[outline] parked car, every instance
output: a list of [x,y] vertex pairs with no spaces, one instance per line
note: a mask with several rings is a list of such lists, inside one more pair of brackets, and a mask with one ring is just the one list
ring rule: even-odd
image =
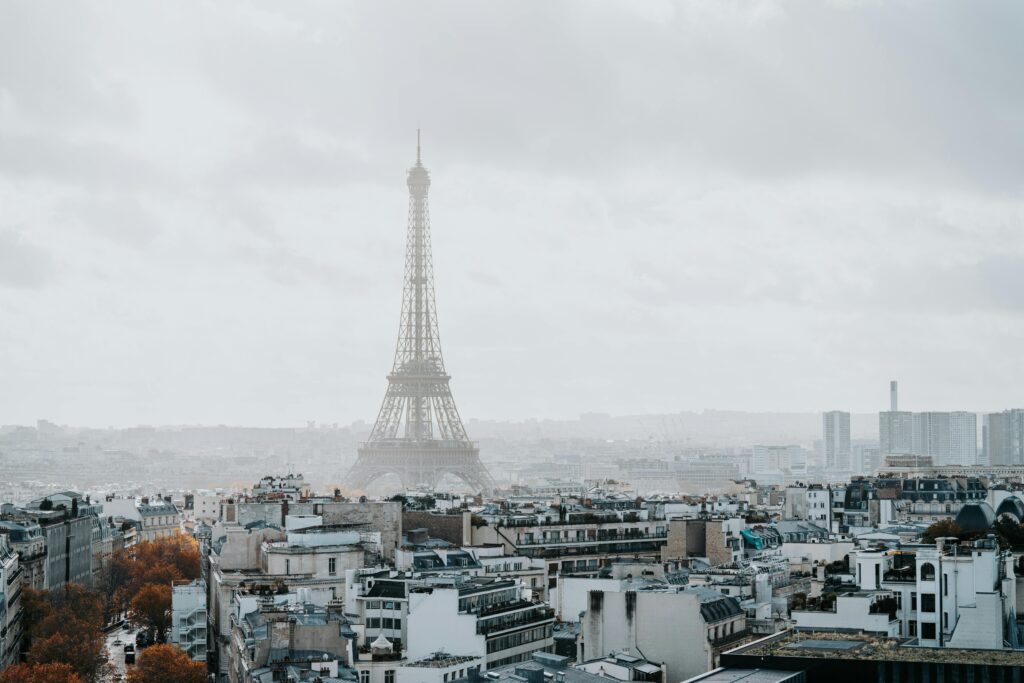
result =
[[130,643],[126,643],[124,647],[125,664],[134,664],[136,659],[135,646]]

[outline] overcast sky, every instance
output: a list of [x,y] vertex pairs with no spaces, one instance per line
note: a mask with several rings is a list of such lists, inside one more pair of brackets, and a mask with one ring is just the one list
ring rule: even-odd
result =
[[630,414],[711,408],[796,411],[885,409],[890,378],[899,378],[906,410],[1024,407],[1024,2],[1003,2],[652,2],[102,2],[52,3],[0,0],[0,425],[46,419],[76,425],[219,423],[276,426],[375,418],[397,339],[406,215],[405,171],[415,159],[415,129],[422,126],[424,162],[432,172],[431,207],[441,339],[462,415],[481,418],[570,417],[588,411]]

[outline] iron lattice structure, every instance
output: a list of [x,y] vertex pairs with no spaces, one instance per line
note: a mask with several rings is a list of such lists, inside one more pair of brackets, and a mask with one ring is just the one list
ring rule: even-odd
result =
[[425,487],[434,488],[444,475],[451,474],[461,479],[476,491],[489,491],[494,488],[491,477],[479,459],[479,449],[468,437],[452,396],[441,350],[436,311],[427,196],[430,184],[429,173],[422,164],[418,139],[416,165],[408,171],[409,206],[403,294],[398,340],[392,371],[388,376],[388,387],[379,413],[368,440],[359,448],[357,461],[347,477],[348,488],[362,490],[375,479],[389,473],[397,474],[406,488]]

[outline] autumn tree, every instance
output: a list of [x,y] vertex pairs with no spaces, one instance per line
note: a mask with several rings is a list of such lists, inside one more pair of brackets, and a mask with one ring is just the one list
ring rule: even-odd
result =
[[25,652],[31,645],[31,637],[38,624],[42,622],[51,612],[52,608],[45,591],[38,591],[27,586],[22,592],[21,600],[23,628],[25,635],[22,645]]
[[1006,548],[1021,548],[1024,544],[1024,526],[1008,515],[1002,515],[994,524],[992,530],[999,540],[1001,547]]
[[[102,599],[96,592],[78,583],[68,583],[58,589],[52,590],[47,593],[47,598],[53,610],[49,616],[53,617],[54,613],[69,614],[79,621],[91,626],[103,629],[103,616]],[[40,625],[46,624],[45,619]]]
[[128,553],[123,551],[115,551],[101,568],[97,576],[96,587],[103,599],[104,616],[106,622],[112,621],[114,617],[126,611],[128,607],[128,597],[123,588],[130,582],[132,574],[132,560]]
[[31,645],[28,654],[28,663],[41,665],[54,664],[66,664],[86,683],[98,680],[105,669],[102,598],[98,594],[78,584],[71,583],[55,590],[30,595],[29,606],[33,613],[29,622]]
[[118,572],[118,576],[110,581],[111,603],[116,607],[128,607],[135,596],[148,584],[170,585],[173,581],[189,581],[198,578],[200,573],[198,545],[195,540],[182,534],[174,534],[169,536],[138,543],[124,561],[124,567],[110,570]]
[[47,664],[17,664],[9,667],[0,672],[0,683],[83,683],[83,681],[72,669],[68,664],[49,663]]
[[944,537],[955,537],[962,540],[965,535],[959,525],[952,518],[946,518],[933,523],[923,532],[922,537],[926,542],[934,542],[936,539]]
[[192,662],[184,651],[172,645],[155,645],[148,648],[141,653],[136,666],[129,671],[128,676],[129,683],[206,683],[206,667],[202,662]]
[[28,663],[39,665],[66,665],[85,682],[99,681],[105,668],[106,659],[103,655],[104,641],[102,631],[84,633],[58,632],[46,637],[36,637],[29,653]]
[[175,578],[182,580],[192,580],[198,578],[200,573],[200,558],[198,544],[192,537],[178,533],[148,541],[142,541],[133,548],[134,566],[141,571],[160,565],[170,565],[175,573]]
[[142,587],[131,600],[130,609],[133,620],[146,628],[151,634],[155,634],[156,640],[163,641],[171,622],[172,594],[170,583],[150,583]]

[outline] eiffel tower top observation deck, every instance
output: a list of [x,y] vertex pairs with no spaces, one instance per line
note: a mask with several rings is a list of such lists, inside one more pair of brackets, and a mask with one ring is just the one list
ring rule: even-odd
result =
[[385,397],[369,438],[360,448],[357,461],[350,472],[346,484],[351,489],[361,489],[378,477],[390,473],[398,474],[404,487],[435,487],[442,476],[451,473],[478,491],[489,490],[494,486],[480,460],[477,446],[469,440],[452,396],[441,350],[436,311],[427,196],[431,178],[421,159],[419,136],[417,131],[417,163],[408,171],[409,207],[402,304],[397,347]]

